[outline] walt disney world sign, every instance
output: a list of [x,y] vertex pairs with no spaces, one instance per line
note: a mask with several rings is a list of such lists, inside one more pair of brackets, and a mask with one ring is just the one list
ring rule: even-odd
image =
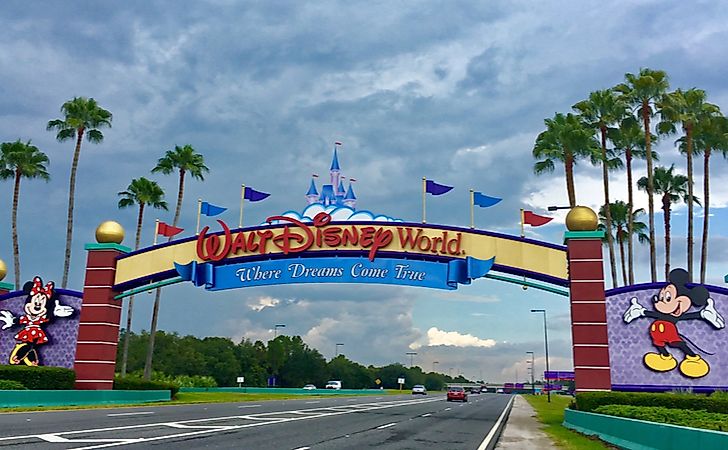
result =
[[521,238],[466,228],[398,222],[335,222],[327,212],[319,212],[309,222],[286,216],[273,216],[266,219],[270,225],[231,230],[225,222],[218,220],[222,231],[212,232],[205,226],[197,236],[162,244],[122,256],[118,259],[114,290],[119,292],[167,279],[187,281],[210,290],[218,290],[279,284],[306,283],[369,283],[403,285],[442,289],[456,289],[459,284],[469,284],[471,280],[483,277],[492,269],[563,286],[568,283],[564,247]]

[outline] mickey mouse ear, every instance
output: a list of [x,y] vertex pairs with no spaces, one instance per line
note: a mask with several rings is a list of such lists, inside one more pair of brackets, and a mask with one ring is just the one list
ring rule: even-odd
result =
[[676,285],[684,285],[689,281],[689,277],[688,272],[684,269],[673,269],[669,274],[669,281]]

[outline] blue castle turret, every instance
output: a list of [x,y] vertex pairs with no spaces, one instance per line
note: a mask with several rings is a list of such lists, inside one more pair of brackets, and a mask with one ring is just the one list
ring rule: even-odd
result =
[[343,179],[339,162],[337,150],[335,146],[330,169],[330,184],[326,184],[321,187],[321,194],[318,193],[314,179],[312,178],[306,197],[308,204],[320,203],[326,206],[347,206],[353,209],[356,209],[356,199],[350,181],[348,191],[344,189]]

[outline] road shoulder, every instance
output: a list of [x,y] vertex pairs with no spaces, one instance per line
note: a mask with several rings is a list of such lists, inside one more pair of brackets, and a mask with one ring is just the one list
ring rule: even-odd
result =
[[515,399],[506,425],[500,437],[496,449],[556,449],[555,445],[542,429],[541,423],[537,420],[535,411],[530,405],[522,396],[518,395]]

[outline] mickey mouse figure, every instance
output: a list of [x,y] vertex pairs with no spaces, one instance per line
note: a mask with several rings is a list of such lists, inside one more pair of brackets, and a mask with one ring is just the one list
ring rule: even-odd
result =
[[[685,376],[691,378],[700,378],[708,374],[710,370],[708,363],[691,349],[679,333],[676,325],[681,320],[703,319],[717,329],[725,328],[725,322],[723,318],[717,311],[707,289],[703,286],[687,287],[690,275],[683,269],[674,269],[669,274],[669,283],[661,289],[658,295],[653,296],[653,303],[654,311],[648,311],[638,303],[637,298],[632,298],[630,306],[624,314],[623,319],[627,324],[638,318],[645,317],[655,319],[650,327],[650,337],[658,352],[650,352],[645,354],[643,358],[644,363],[649,369],[659,372],[666,372],[674,369],[678,364],[675,358],[667,351],[666,346],[678,349],[684,353],[685,358],[679,365],[679,371]],[[686,312],[692,307],[703,308],[698,311]]]
[[20,316],[16,324],[15,319],[10,311],[0,311],[0,322],[4,322],[2,331],[16,325],[20,325],[24,327],[15,335],[15,339],[18,341],[10,355],[9,362],[12,365],[24,364],[30,366],[38,366],[40,362],[37,347],[49,343],[49,338],[42,326],[49,323],[56,317],[70,317],[74,311],[70,306],[61,305],[54,290],[54,282],[48,282],[44,287],[40,277],[36,276],[33,281],[25,283],[23,290],[27,295],[26,301],[23,309],[25,314]]

